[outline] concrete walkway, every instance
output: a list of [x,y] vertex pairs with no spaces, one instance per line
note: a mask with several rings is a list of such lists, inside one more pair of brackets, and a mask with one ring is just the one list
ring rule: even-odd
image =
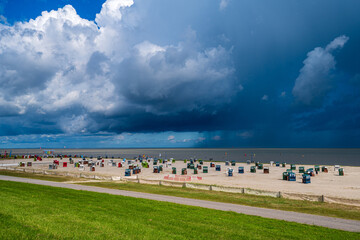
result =
[[261,217],[281,220],[319,226],[336,229],[355,232],[360,232],[360,221],[321,216],[301,213],[269,209],[233,204],[208,201],[161,195],[128,191],[103,188],[97,187],[55,182],[40,180],[6,176],[0,175],[0,180],[11,181],[58,187],[72,189],[117,195],[161,201],[206,208],[227,211],[231,211],[248,215],[260,216]]

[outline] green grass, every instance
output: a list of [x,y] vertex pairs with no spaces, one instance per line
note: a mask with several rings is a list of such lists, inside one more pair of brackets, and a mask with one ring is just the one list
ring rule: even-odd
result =
[[90,192],[13,182],[0,181],[0,239],[327,239],[360,239],[360,233],[354,233],[331,229],[257,217],[215,210],[181,205],[170,203]]
[[282,198],[278,198],[263,196],[259,196],[247,194],[242,194],[221,192],[174,187],[163,186],[134,183],[98,182],[81,183],[81,184],[114,189],[127,190],[141,192],[173,196],[221,202],[245,205],[259,207],[291,211],[327,216],[343,218],[356,220],[360,220],[360,207],[356,207],[347,205],[336,204],[316,202],[301,200],[294,200]]
[[[318,215],[334,217],[357,220],[360,220],[360,207],[356,207],[347,205],[328,203],[315,202],[302,200],[294,200],[283,198],[276,198],[264,196],[260,196],[245,194],[228,193],[222,192],[201,190],[185,188],[163,186],[132,183],[100,182],[85,182],[80,184],[108,188],[141,192],[189,198],[237,204],[274,209],[299,212]],[[74,181],[80,181],[84,179],[66,177],[62,176],[44,175],[12,171],[0,170],[0,175],[20,177],[59,182]]]
[[0,175],[12,176],[17,177],[29,178],[42,180],[58,182],[64,182],[74,180],[80,181],[79,180],[78,178],[72,178],[64,176],[46,175],[29,173],[25,172],[12,171],[6,170],[0,170]]

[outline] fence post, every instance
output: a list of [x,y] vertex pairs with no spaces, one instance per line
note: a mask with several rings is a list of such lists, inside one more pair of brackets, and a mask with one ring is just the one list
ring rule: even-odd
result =
[[278,196],[276,197],[281,198],[282,196],[282,195],[280,191],[278,192]]

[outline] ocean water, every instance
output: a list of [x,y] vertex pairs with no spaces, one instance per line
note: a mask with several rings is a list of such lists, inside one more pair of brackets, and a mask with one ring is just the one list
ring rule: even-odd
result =
[[[159,157],[164,158],[185,159],[194,158],[206,160],[212,159],[215,161],[229,161],[234,160],[244,162],[248,159],[265,163],[272,161],[284,162],[292,164],[308,164],[352,166],[360,166],[360,149],[356,148],[350,149],[321,149],[299,148],[233,148],[229,149],[207,148],[177,148],[173,149],[169,148],[157,149],[153,148],[151,149],[53,149],[55,154],[72,155],[83,155],[89,157],[108,156],[110,159],[113,155],[116,158],[132,158],[140,155],[144,155],[152,157]],[[35,154],[42,155],[44,149],[4,149],[0,149],[2,155],[5,150],[9,153],[11,151],[13,155]]]

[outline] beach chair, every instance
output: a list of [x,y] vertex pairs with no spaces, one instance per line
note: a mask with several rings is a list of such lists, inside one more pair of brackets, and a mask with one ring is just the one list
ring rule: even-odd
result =
[[306,174],[303,174],[302,177],[302,183],[307,184],[311,183],[311,179],[310,175]]
[[288,172],[288,181],[296,181],[296,174],[293,172]]

